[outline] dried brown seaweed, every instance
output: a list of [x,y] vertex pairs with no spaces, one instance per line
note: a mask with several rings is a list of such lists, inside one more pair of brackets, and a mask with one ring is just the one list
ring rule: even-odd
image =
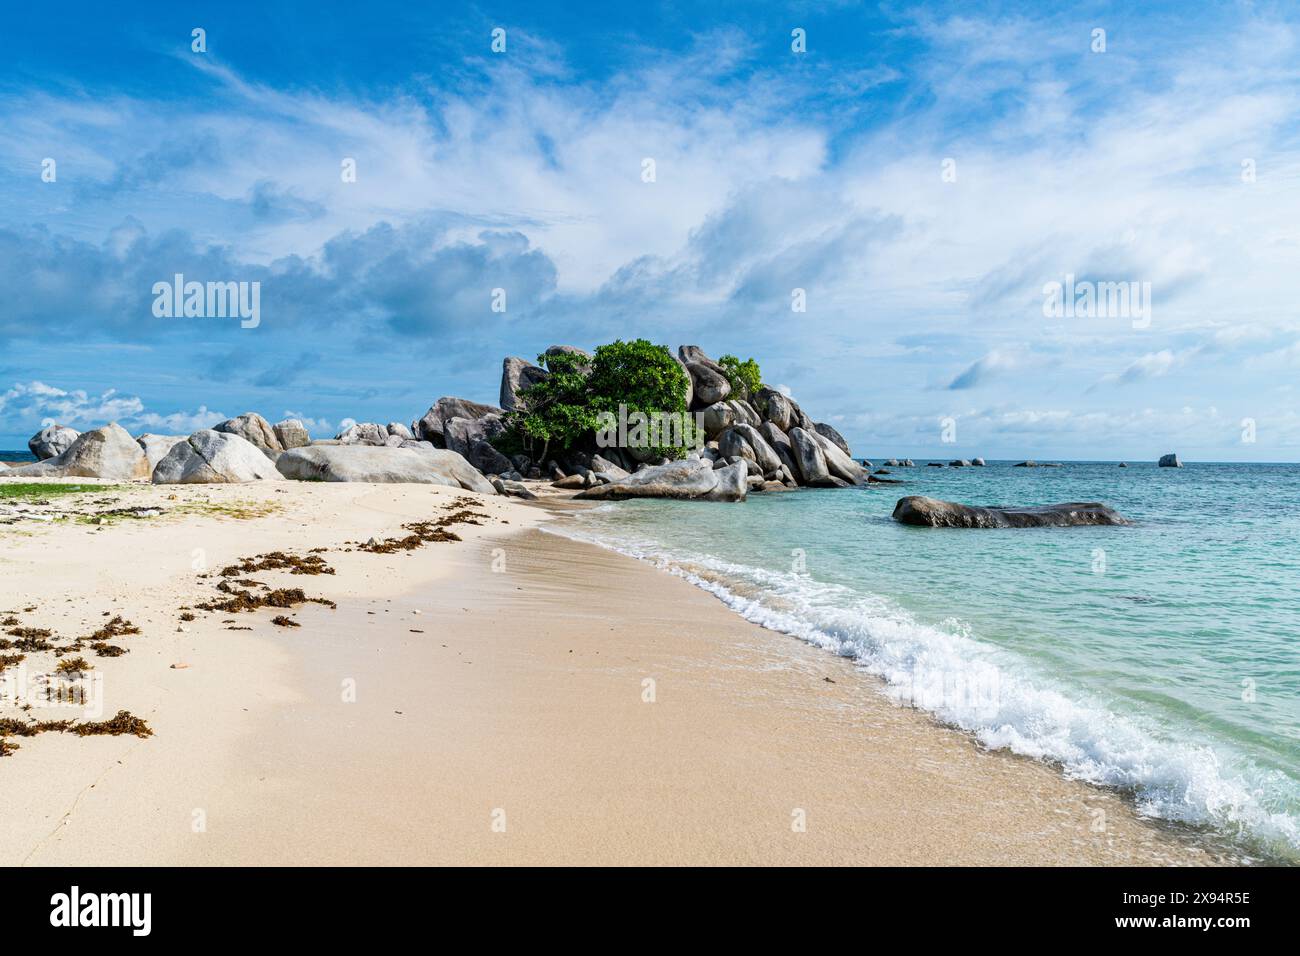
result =
[[95,641],[106,641],[110,638],[141,633],[140,628],[119,616],[114,616],[106,625],[89,636],[86,640]]
[[121,710],[112,718],[105,721],[76,722],[71,720],[25,721],[12,718],[0,718],[0,737],[9,736],[30,737],[47,732],[70,732],[80,736],[91,736],[104,735],[117,736],[128,734],[143,738],[154,735],[146,721],[131,714],[125,710]]
[[279,551],[275,551],[252,558],[242,558],[237,564],[226,567],[219,573],[225,577],[233,577],[243,574],[267,570],[288,570],[291,574],[304,575],[335,574],[335,570],[326,563],[324,559],[313,553],[305,557]]
[[271,607],[289,609],[304,603],[317,603],[334,609],[337,605],[332,601],[324,598],[308,597],[301,588],[284,588],[272,590],[264,594],[253,594],[252,592],[229,589],[233,596],[225,601],[213,601],[197,605],[199,610],[234,612],[252,611],[262,607]]

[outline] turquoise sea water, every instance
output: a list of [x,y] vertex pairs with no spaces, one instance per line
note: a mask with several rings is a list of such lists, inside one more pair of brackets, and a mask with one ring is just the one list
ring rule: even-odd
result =
[[[887,693],[975,734],[983,744],[1053,761],[1068,775],[1129,792],[1144,814],[1213,828],[1256,857],[1300,860],[1300,465],[1196,464],[1162,470],[1153,464],[1067,463],[1063,468],[1014,468],[1011,462],[991,462],[986,468],[890,468],[906,485],[756,495],[739,505],[640,500],[609,504],[581,514],[564,531],[664,565],[712,591],[745,617],[849,657],[887,682]],[[895,501],[907,493],[985,505],[1104,501],[1135,522],[1131,527],[1001,530],[930,529],[901,526],[890,519]]]

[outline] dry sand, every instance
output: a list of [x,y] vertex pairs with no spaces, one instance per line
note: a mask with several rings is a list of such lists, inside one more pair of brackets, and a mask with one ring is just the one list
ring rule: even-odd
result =
[[[71,636],[95,630],[106,611],[130,618],[144,633],[120,640],[132,653],[113,659],[89,658],[103,678],[105,717],[122,707],[149,721],[154,737],[79,737],[54,732],[17,740],[22,748],[0,762],[0,864],[776,864],[1192,864],[1217,862],[1193,833],[1138,818],[1122,797],[1062,778],[1054,768],[978,747],[971,739],[886,700],[876,681],[841,659],[744,621],[702,590],[630,559],[537,529],[552,513],[508,499],[478,498],[491,523],[452,528],[466,539],[390,555],[338,550],[346,543],[395,534],[401,522],[436,517],[466,493],[434,486],[261,483],[242,486],[132,487],[113,506],[160,503],[166,514],[102,527],[68,522],[0,526],[0,611],[36,607],[21,622]],[[309,605],[290,612],[301,628],[273,627],[274,611],[204,614],[181,626],[178,609],[214,595],[212,571],[239,558],[278,549],[300,553],[325,546],[333,577],[258,571],[252,578],[337,600],[338,610]]]

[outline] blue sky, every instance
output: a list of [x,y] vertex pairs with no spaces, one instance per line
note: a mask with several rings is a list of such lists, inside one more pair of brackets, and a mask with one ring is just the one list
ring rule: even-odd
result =
[[[249,410],[301,417],[322,437],[346,420],[410,421],[442,394],[495,402],[502,357],[639,336],[757,358],[765,375],[869,455],[1151,459],[1172,449],[1193,460],[1300,460],[1300,240],[1297,12],[1285,4],[751,4],[324,4],[292,11],[229,3],[6,5],[0,55],[0,447],[19,447],[48,418],[85,428],[115,418],[134,431],[182,433]],[[261,282],[261,325],[244,330],[235,319],[155,318],[151,287],[180,271],[193,280]],[[1150,283],[1149,323],[1121,316],[1044,316],[1044,284],[1077,281]],[[490,310],[494,288],[507,290],[506,313]],[[193,28],[206,30],[206,53],[190,49]],[[792,289],[805,289],[807,311],[791,311]],[[791,51],[793,29],[806,30],[806,53]],[[356,182],[342,181],[343,159],[356,159]],[[505,53],[490,49],[495,27],[506,30]],[[55,159],[56,180],[42,181],[43,160]]]

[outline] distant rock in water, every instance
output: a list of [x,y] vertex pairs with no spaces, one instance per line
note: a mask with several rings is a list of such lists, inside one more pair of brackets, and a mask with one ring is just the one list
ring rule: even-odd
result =
[[1181,462],[1176,453],[1169,453],[1161,457],[1158,462],[1158,467],[1166,467],[1179,468],[1183,467]]
[[933,527],[968,528],[1013,528],[1124,525],[1130,523],[1108,506],[1100,503],[1068,503],[1030,507],[978,507],[943,501],[922,496],[910,496],[899,499],[893,512],[893,518],[903,524]]
[[1027,460],[1016,464],[1014,467],[1027,467],[1031,468],[1035,467],[1058,468],[1063,467],[1061,463],[1040,463],[1033,460]]
[[1118,467],[1123,468],[1127,468],[1128,464],[1125,462],[1120,462],[1118,466]]

